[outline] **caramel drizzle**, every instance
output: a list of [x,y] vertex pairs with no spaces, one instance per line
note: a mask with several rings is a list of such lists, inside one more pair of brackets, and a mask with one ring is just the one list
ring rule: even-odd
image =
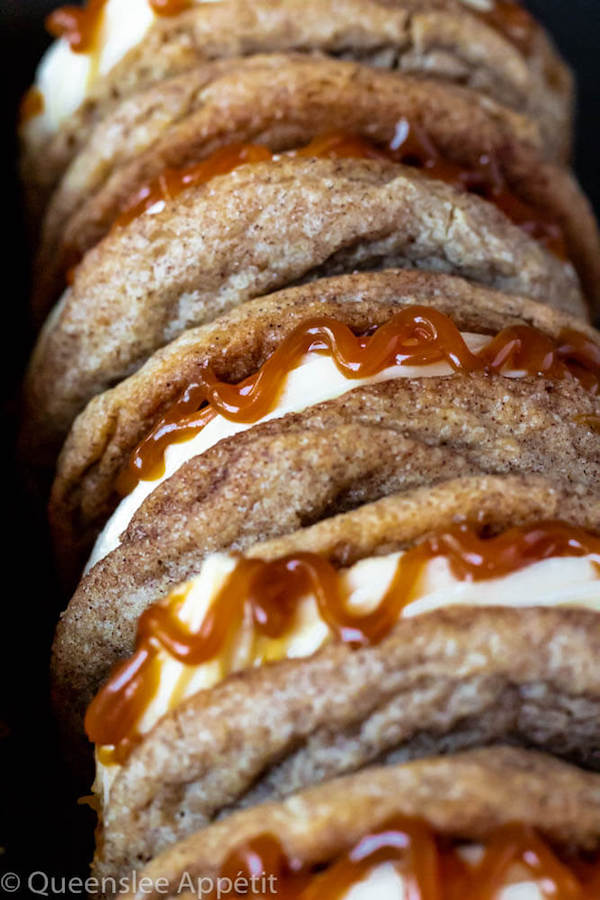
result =
[[[127,204],[116,220],[113,227],[123,227],[161,201],[165,202],[173,199],[185,190],[195,185],[204,184],[218,176],[228,174],[243,165],[271,161],[280,157],[264,145],[235,143],[219,149],[202,161],[185,167],[167,168],[141,188]],[[390,156],[370,142],[358,136],[337,132],[333,132],[315,138],[305,147],[287,152],[282,156],[295,157],[340,158],[368,158],[388,160]]]
[[265,147],[255,145],[233,144],[218,151],[199,163],[182,168],[166,168],[155,178],[141,187],[128,202],[113,224],[113,228],[122,228],[161,201],[165,202],[173,199],[184,190],[195,185],[203,184],[215,177],[228,174],[240,166],[271,160],[273,154]]
[[90,0],[82,7],[71,5],[62,6],[51,12],[46,19],[46,28],[53,37],[66,39],[74,53],[86,53],[91,51],[94,47],[104,8],[108,0]]
[[194,5],[194,0],[149,0],[150,7],[158,16],[169,17],[177,15],[185,11]]
[[[452,162],[441,156],[425,131],[418,123],[402,120],[399,124],[400,144],[397,136],[386,146],[379,146],[359,136],[342,132],[333,132],[315,138],[303,148],[287,152],[281,156],[320,158],[360,158],[385,160],[419,169],[428,177],[445,182],[460,190],[475,193],[498,207],[516,224],[562,259],[567,259],[567,251],[561,226],[546,214],[531,207],[509,190],[495,160],[484,153],[476,167],[471,169]],[[113,228],[123,227],[160,202],[167,202],[194,185],[204,184],[216,176],[228,174],[241,165],[268,161],[281,157],[265,146],[252,144],[234,144],[217,151],[199,163],[179,168],[168,168],[140,188],[126,204],[114,223]]]
[[358,337],[344,324],[327,317],[309,319],[291,332],[255,374],[237,384],[229,384],[219,380],[208,362],[202,364],[197,381],[191,383],[148,435],[134,450],[126,468],[118,478],[117,489],[128,494],[140,480],[156,480],[165,473],[165,451],[169,445],[190,440],[209,422],[218,415],[235,422],[256,423],[274,408],[289,373],[308,352],[329,354],[340,372],[348,379],[362,379],[374,376],[394,365],[418,367],[445,361],[458,373],[481,372],[496,374],[511,370],[560,380],[569,373],[594,395],[600,391],[600,346],[582,333],[566,329],[556,341],[532,327],[522,325],[508,327],[497,334],[486,347],[476,353],[470,351],[457,327],[448,316],[432,308],[416,306],[403,309],[369,335]]
[[192,631],[178,616],[185,601],[187,588],[149,607],[139,618],[135,651],[131,658],[119,664],[91,704],[84,721],[88,738],[99,746],[99,757],[104,763],[123,762],[141,737],[136,728],[142,714],[158,689],[161,666],[159,655],[161,651],[187,666],[199,666],[219,656],[245,620],[251,622],[255,635],[276,639],[291,633],[301,599],[314,596],[321,619],[327,624],[334,639],[358,648],[381,642],[401,617],[406,606],[416,599],[425,566],[434,558],[445,557],[456,580],[476,582],[501,577],[545,559],[594,555],[600,559],[600,539],[581,529],[555,520],[527,526],[517,526],[491,538],[481,536],[474,526],[464,523],[428,537],[401,554],[390,585],[376,609],[363,615],[350,610],[344,576],[326,558],[306,551],[270,561],[242,557],[212,602],[199,628]]
[[[278,838],[268,832],[259,835],[232,851],[222,866],[220,876],[233,884],[241,872],[247,880],[272,877],[272,890],[285,900],[342,900],[352,886],[365,879],[374,868],[385,863],[393,863],[406,880],[407,894],[420,900],[495,900],[499,891],[510,883],[511,870],[518,866],[528,872],[554,900],[589,900],[589,880],[579,880],[572,866],[560,859],[534,829],[522,824],[509,824],[495,829],[484,845],[484,856],[478,865],[470,866],[461,860],[457,843],[436,835],[425,821],[396,815],[392,820],[375,829],[324,869],[304,866],[287,855]],[[597,860],[589,866],[591,874],[598,877],[600,865]],[[234,886],[232,896],[247,896],[236,892]],[[253,882],[260,889],[260,880]]]
[[[58,8],[49,14],[46,20],[46,29],[53,36],[57,38],[65,38],[69,44],[72,51],[76,53],[87,53],[93,50],[101,20],[101,15],[108,0],[87,0],[84,6],[66,5]],[[177,15],[189,8],[193,5],[193,0],[148,0],[150,7],[159,16],[167,17]]]
[[22,126],[43,112],[45,107],[44,96],[37,87],[33,86],[24,94],[19,107],[19,124]]

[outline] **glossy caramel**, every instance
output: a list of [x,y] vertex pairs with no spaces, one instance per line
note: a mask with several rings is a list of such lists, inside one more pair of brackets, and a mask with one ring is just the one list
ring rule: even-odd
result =
[[[342,132],[332,132],[315,138],[304,147],[281,155],[293,157],[381,159],[416,168],[429,177],[443,181],[458,189],[477,194],[497,206],[513,221],[560,258],[567,258],[567,253],[562,228],[548,213],[537,210],[517,197],[508,187],[494,159],[483,154],[475,168],[465,167],[442,157],[419,122],[403,120],[399,124],[395,138],[386,146],[377,145],[360,136]],[[113,228],[124,227],[144,212],[159,203],[169,201],[191,186],[205,183],[217,176],[228,174],[239,166],[276,159],[280,156],[261,144],[234,144],[218,150],[200,162],[179,168],[167,168],[140,188],[126,203],[115,221]]]
[[194,5],[194,0],[148,0],[149,3],[152,9],[157,15],[166,17],[178,15]]
[[356,337],[346,325],[326,317],[307,320],[291,332],[256,373],[238,384],[229,384],[218,379],[209,364],[205,363],[196,382],[190,384],[150,433],[133,451],[127,467],[118,480],[117,486],[122,493],[128,493],[140,479],[153,481],[164,474],[164,453],[169,444],[189,440],[218,414],[235,422],[256,423],[274,408],[286,378],[304,355],[310,352],[328,353],[339,370],[349,379],[368,378],[393,365],[421,366],[446,360],[456,372],[467,373],[477,371],[495,374],[510,370],[559,379],[570,373],[592,393],[598,393],[600,381],[600,346],[582,333],[566,329],[556,341],[530,326],[512,326],[499,332],[487,347],[475,354],[470,351],[456,326],[448,316],[432,308],[415,305],[401,310],[371,335]]
[[69,43],[71,50],[77,53],[87,53],[93,48],[100,22],[102,12],[107,0],[89,0],[83,7],[71,5],[62,6],[51,12],[46,19],[46,27],[50,34],[58,38],[65,38]]
[[172,199],[189,187],[205,183],[215,177],[229,173],[239,166],[268,160],[272,158],[272,154],[266,148],[256,145],[233,144],[221,150],[198,163],[179,169],[167,168],[158,176],[140,189],[128,202],[116,220],[113,227],[124,227],[140,215],[159,202]]
[[33,86],[23,95],[19,109],[19,124],[22,126],[43,112],[45,107],[44,96],[37,87]]
[[579,528],[555,521],[515,527],[493,537],[482,537],[474,526],[463,522],[442,533],[431,535],[401,554],[390,586],[374,611],[362,615],[349,609],[344,577],[326,558],[313,553],[301,553],[269,561],[242,557],[212,602],[200,627],[192,631],[178,616],[186,597],[185,590],[149,607],[139,619],[135,654],[119,665],[88,708],[84,726],[90,740],[100,746],[100,757],[104,762],[123,761],[139,737],[136,728],[143,711],[157,691],[159,672],[158,653],[162,650],[185,665],[198,666],[218,657],[237,633],[245,616],[257,636],[280,638],[292,631],[300,600],[314,595],[321,619],[328,625],[333,638],[359,648],[382,641],[401,617],[405,607],[419,596],[419,584],[425,567],[433,558],[445,557],[455,578],[461,581],[480,581],[500,577],[545,559],[596,555],[600,560],[600,538]]
[[[277,837],[268,833],[259,835],[233,851],[221,867],[220,877],[234,881],[241,874],[247,879],[273,876],[273,892],[287,900],[342,900],[353,886],[367,877],[376,867],[386,863],[392,863],[407,881],[407,896],[420,900],[495,900],[500,890],[512,883],[511,871],[517,865],[527,879],[543,884],[544,892],[555,900],[592,900],[593,894],[589,893],[590,879],[581,880],[575,872],[575,866],[561,859],[534,829],[524,825],[512,824],[497,828],[483,844],[483,858],[478,865],[467,865],[459,856],[460,845],[448,838],[438,836],[426,822],[403,816],[397,816],[363,838],[335,860],[321,860],[318,866],[306,867],[296,860],[289,858]],[[589,872],[597,878],[600,864],[596,861],[589,865]],[[246,896],[235,892],[232,896]]]
[[[58,8],[50,13],[46,19],[46,28],[51,35],[58,38],[65,38],[74,52],[83,53],[92,51],[100,22],[101,13],[108,0],[88,0],[83,6],[67,5]],[[163,17],[175,16],[189,8],[193,5],[193,0],[148,0],[149,5],[156,14]]]

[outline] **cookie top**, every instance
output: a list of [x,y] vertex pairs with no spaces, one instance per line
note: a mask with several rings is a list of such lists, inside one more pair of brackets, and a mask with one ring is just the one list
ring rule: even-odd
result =
[[[599,413],[598,400],[573,381],[548,382],[544,379],[476,376],[398,380],[356,389],[338,399],[261,425],[223,441],[184,465],[145,500],[120,538],[120,545],[92,568],[82,580],[59,625],[55,645],[55,674],[61,714],[76,722],[111,665],[132,649],[137,619],[148,605],[166,594],[170,588],[194,574],[207,553],[219,550],[238,550],[396,492],[461,476],[481,473],[540,472],[581,494],[594,494],[600,475],[599,435],[574,419]],[[82,658],[79,648],[83,645],[89,650]]]
[[360,333],[380,325],[405,306],[425,305],[448,315],[460,331],[492,335],[511,325],[530,325],[557,339],[564,329],[575,329],[593,340],[600,340],[593,328],[550,308],[517,296],[504,294],[455,277],[414,270],[387,270],[379,272],[352,274],[314,281],[248,302],[207,325],[191,329],[153,355],[139,371],[91,401],[77,419],[60,456],[50,502],[50,514],[55,546],[64,568],[78,575],[96,536],[120,499],[114,485],[137,444],[151,431],[188,386],[195,381],[207,363],[221,380],[236,383],[255,373],[294,329],[313,317],[329,316]]
[[[375,0],[335,0],[259,0],[250,7],[242,0],[198,4],[174,16],[155,18],[146,0],[138,0],[129,23],[120,23],[118,4],[109,0],[111,29],[118,35],[119,53],[131,47],[120,60],[102,42],[93,53],[71,53],[66,39],[53,48],[38,72],[38,85],[45,96],[41,113],[23,124],[24,153],[23,172],[35,205],[35,194],[47,196],[74,155],[84,146],[93,127],[124,97],[203,62],[263,52],[299,51],[323,53],[472,85],[484,93],[540,121],[548,147],[556,154],[566,156],[570,145],[573,83],[569,72],[539,26],[528,16],[523,28],[527,43],[519,42],[493,8],[478,11],[461,0]],[[67,107],[57,100],[55,82],[70,78]],[[105,60],[96,57],[110,51],[112,57]]]
[[279,161],[246,166],[204,185],[185,190],[156,215],[144,215],[109,236],[87,254],[76,273],[74,283],[48,320],[32,357],[25,388],[26,433],[23,444],[30,456],[51,464],[75,416],[91,398],[136,370],[154,351],[190,327],[206,322],[240,303],[301,280],[360,269],[376,269],[397,266],[458,273],[486,285],[533,298],[567,312],[587,315],[574,271],[514,225],[491,204],[423,176],[409,168],[375,160],[286,158]]
[[[209,691],[199,691],[161,719],[135,748],[114,781],[103,816],[104,836],[98,864],[103,874],[113,874],[137,865],[218,816],[222,812],[276,798],[383,758],[401,758],[510,738],[592,762],[596,738],[589,726],[600,705],[600,683],[595,659],[598,648],[597,613],[582,609],[532,607],[515,609],[454,607],[403,619],[377,644],[357,649],[333,641],[309,657],[268,664],[230,677]],[[493,531],[559,516],[565,522],[598,530],[600,506],[564,492],[540,478],[495,478],[460,480],[385,499],[250,550],[248,556],[268,560],[299,552],[316,552],[339,565],[408,546],[426,535],[453,526],[458,516]]]
[[[310,788],[283,802],[265,804],[233,814],[186,839],[157,857],[139,873],[153,885],[160,877],[167,880],[162,896],[174,897],[185,872],[194,881],[202,877],[217,877],[232,851],[267,833],[276,835],[287,856],[308,869],[349,850],[360,839],[398,815],[424,820],[439,834],[470,841],[484,841],[496,829],[516,821],[535,829],[554,846],[569,852],[597,848],[600,827],[598,775],[585,772],[538,753],[505,746],[497,746],[406,763],[375,767]],[[149,892],[146,896],[156,900],[162,894]]]
[[540,216],[566,222],[567,243],[574,258],[581,255],[584,201],[573,207],[574,188],[563,169],[548,162],[538,134],[531,120],[464,88],[337,60],[278,54],[238,60],[216,61],[158,85],[122,103],[113,113],[102,120],[54,193],[44,224],[41,253],[38,260],[34,304],[40,313],[65,285],[65,271],[77,263],[85,252],[102,238],[134,196],[166,170],[194,164],[227,145],[250,142],[266,145],[275,153],[306,145],[317,136],[337,130],[362,136],[386,148],[400,143],[399,129],[405,120],[413,138],[407,142],[407,160],[414,154],[419,134],[424,145],[447,161],[466,170],[479,172],[483,155],[494,160],[493,185],[500,176],[520,199],[543,211]]

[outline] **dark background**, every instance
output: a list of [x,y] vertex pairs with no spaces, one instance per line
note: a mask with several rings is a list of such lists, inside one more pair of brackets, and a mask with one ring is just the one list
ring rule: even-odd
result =
[[[0,219],[2,226],[0,301],[4,310],[3,345],[0,355],[2,432],[0,497],[4,508],[1,546],[3,586],[0,613],[0,870],[24,873],[40,870],[59,875],[84,876],[92,851],[93,815],[69,794],[68,775],[57,752],[53,727],[47,708],[47,671],[50,640],[58,611],[56,591],[44,536],[43,513],[24,499],[13,454],[13,439],[17,418],[19,385],[30,342],[27,308],[30,262],[21,220],[16,160],[15,119],[20,98],[32,80],[35,65],[49,41],[43,30],[43,16],[58,4],[52,0],[0,0],[0,57],[2,117]],[[550,29],[562,51],[577,73],[579,84],[578,140],[574,166],[598,213],[600,209],[600,173],[597,138],[600,103],[600,0],[528,0],[527,6]],[[70,895],[59,883],[56,888],[61,895]]]

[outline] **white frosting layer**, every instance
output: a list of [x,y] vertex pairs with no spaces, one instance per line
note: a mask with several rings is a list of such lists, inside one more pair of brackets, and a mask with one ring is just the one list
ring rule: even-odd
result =
[[[544,560],[499,578],[476,582],[460,581],[455,578],[445,557],[437,557],[426,565],[417,589],[417,597],[404,608],[403,616],[412,616],[449,606],[491,607],[574,606],[600,611],[600,571],[594,557],[559,558]],[[223,654],[207,663],[188,667],[160,649],[161,673],[158,691],[147,707],[137,726],[138,733],[147,733],[161,717],[185,699],[204,689],[210,688],[232,673],[266,661],[310,656],[330,639],[330,630],[320,616],[314,596],[308,595],[299,602],[296,619],[288,633],[278,640],[255,635],[248,618],[240,627]],[[227,554],[212,554],[205,559],[198,575],[175,593],[185,598],[178,611],[179,618],[191,631],[197,631],[215,597],[236,565],[235,558]],[[401,553],[364,559],[342,573],[349,608],[359,613],[366,613],[376,608],[392,582]],[[97,762],[97,790],[102,789],[106,801],[111,784],[119,769],[118,765],[105,766]]]
[[344,896],[344,900],[382,900],[405,900],[406,890],[405,880],[392,863],[385,863],[374,868],[365,879],[353,885]]
[[[282,384],[282,389],[274,409],[255,425],[294,412],[299,412],[319,403],[337,398],[357,387],[398,378],[417,378],[450,375],[453,371],[450,365],[445,362],[427,366],[396,366],[385,369],[377,375],[362,379],[350,379],[340,372],[330,356],[311,352],[305,356],[298,367],[292,370]],[[164,481],[173,475],[180,467],[193,458],[202,454],[223,439],[251,428],[252,424],[236,423],[218,415],[194,437],[187,441],[170,445],[165,452],[165,473],[161,478],[151,481],[140,481],[133,491],[123,499],[98,538],[87,565],[86,571],[119,545],[119,538],[145,499]],[[486,345],[490,337],[466,333],[462,336],[473,353]]]
[[[384,863],[374,868],[364,880],[352,886],[344,896],[344,900],[409,900],[414,896],[410,892],[410,887],[401,873],[392,863]],[[544,895],[537,883],[530,881],[525,882],[518,882],[504,888],[499,892],[497,900],[544,900]]]
[[[476,582],[460,581],[455,578],[445,557],[436,557],[426,565],[418,590],[419,596],[404,609],[403,616],[410,617],[454,605],[478,607],[578,606],[600,611],[600,573],[593,557],[556,558],[542,561],[499,578]],[[177,692],[180,701],[201,689],[211,687],[231,672],[269,660],[306,657],[317,651],[330,637],[330,630],[319,614],[315,599],[311,594],[301,601],[293,628],[281,639],[250,639],[251,628],[243,628],[226,655],[201,666],[187,667],[164,652],[160,689],[139,724],[139,730],[145,734],[173,705],[173,697]],[[349,609],[363,614],[376,608],[392,582],[401,553],[361,560],[343,573]],[[236,565],[235,557],[217,552],[206,557],[198,576],[188,583],[186,598],[179,611],[179,619],[192,630],[198,630],[213,600]]]
[[[49,137],[56,132],[64,121],[77,110],[93,90],[99,79],[107,74],[131,50],[141,42],[151,26],[159,18],[146,0],[108,0],[101,14],[97,38],[89,52],[81,53],[74,52],[65,38],[55,41],[43,58],[37,70],[35,83],[45,99],[43,112],[26,123],[25,131]],[[195,3],[217,2],[217,0],[195,0]]]

